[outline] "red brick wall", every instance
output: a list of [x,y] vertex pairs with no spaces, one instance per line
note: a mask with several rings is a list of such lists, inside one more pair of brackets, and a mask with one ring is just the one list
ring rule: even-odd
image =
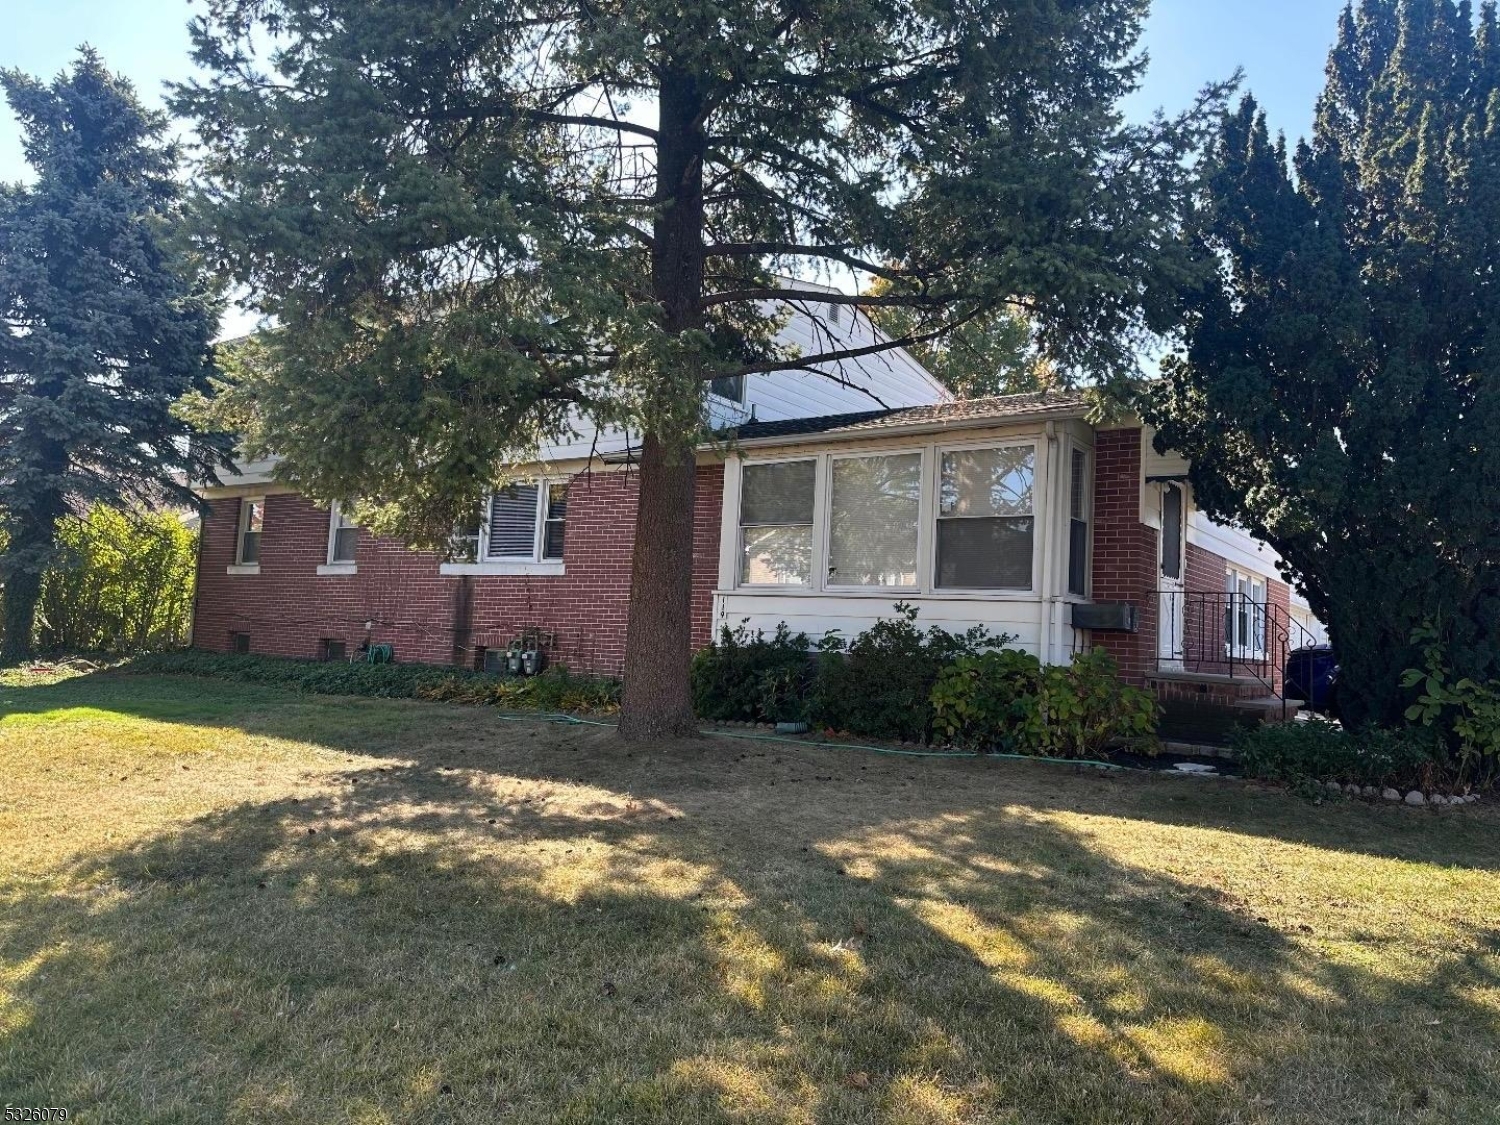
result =
[[1155,668],[1157,606],[1153,597],[1158,587],[1158,556],[1157,531],[1141,523],[1141,432],[1137,429],[1098,431],[1095,443],[1095,481],[1094,542],[1092,586],[1094,602],[1126,602],[1141,608],[1140,630],[1135,634],[1098,632],[1092,635],[1092,644],[1109,652],[1118,660],[1124,678],[1140,685]]
[[[576,476],[569,487],[563,575],[442,576],[436,554],[410,551],[397,542],[361,534],[354,576],[318,576],[316,568],[326,560],[329,512],[294,494],[273,495],[267,499],[258,575],[227,575],[235,553],[239,500],[213,500],[203,528],[193,640],[199,648],[227,651],[232,632],[250,633],[253,653],[317,658],[323,639],[342,640],[351,652],[365,641],[393,644],[399,662],[471,665],[476,646],[503,647],[524,630],[535,627],[553,635],[548,657],[582,672],[622,675],[636,500],[636,474],[630,471]],[[701,645],[709,640],[712,593],[717,581],[722,466],[700,466],[696,503],[693,596],[694,643]]]

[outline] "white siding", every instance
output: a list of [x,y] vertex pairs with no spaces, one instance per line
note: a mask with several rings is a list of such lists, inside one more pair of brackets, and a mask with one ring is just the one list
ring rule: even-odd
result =
[[1013,645],[1039,655],[1041,646],[1041,601],[1034,599],[963,598],[914,594],[902,596],[894,592],[884,596],[822,595],[780,595],[727,592],[716,596],[714,628],[724,625],[734,628],[746,621],[750,629],[771,633],[784,621],[793,632],[806,632],[813,643],[834,630],[847,642],[882,618],[894,616],[893,606],[898,600],[919,608],[917,623],[919,629],[934,625],[958,634],[979,623],[993,632],[1011,634]]
[[[710,399],[711,418],[718,427],[746,420],[772,421],[950,402],[952,395],[902,348],[821,367],[827,374],[787,370],[748,376],[744,405]],[[820,304],[794,311],[777,339],[800,356],[868,346],[888,339],[855,307]],[[544,445],[541,458],[544,462],[588,456],[591,450],[603,455],[622,452],[632,443],[617,429],[599,434],[596,444],[594,428],[580,417],[575,437]]]

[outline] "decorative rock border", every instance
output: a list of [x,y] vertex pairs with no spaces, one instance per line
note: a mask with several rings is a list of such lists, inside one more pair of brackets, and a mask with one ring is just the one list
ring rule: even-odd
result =
[[1330,781],[1323,784],[1328,793],[1373,800],[1378,799],[1413,807],[1431,807],[1460,806],[1479,802],[1480,798],[1478,794],[1453,795],[1440,793],[1424,793],[1420,790],[1414,789],[1404,794],[1393,788],[1378,789],[1373,786],[1361,786]]

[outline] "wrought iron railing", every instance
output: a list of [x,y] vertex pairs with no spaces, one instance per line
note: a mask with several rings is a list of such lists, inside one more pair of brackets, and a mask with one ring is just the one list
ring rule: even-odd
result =
[[1280,605],[1249,593],[1161,590],[1155,594],[1157,626],[1157,670],[1218,675],[1256,681],[1271,695],[1284,700],[1283,674],[1288,653],[1313,642],[1312,635]]

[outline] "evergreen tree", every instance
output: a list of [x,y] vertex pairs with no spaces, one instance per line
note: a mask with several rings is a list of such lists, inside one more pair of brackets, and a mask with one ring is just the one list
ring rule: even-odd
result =
[[1133,54],[1146,0],[972,0],[948,5],[911,0],[589,0],[387,0],[209,0],[194,30],[197,61],[212,77],[180,88],[177,108],[197,119],[205,143],[206,221],[215,258],[279,325],[239,388],[255,405],[249,447],[282,455],[282,473],[317,499],[361,499],[379,526],[415,543],[440,543],[501,469],[582,417],[640,435],[639,490],[622,730],[632,736],[691,730],[689,605],[696,442],[706,379],[792,368],[827,371],[851,350],[791,356],[774,344],[779,307],[873,302],[776,279],[844,274],[891,285],[873,304],[916,310],[921,320],[883,347],[920,344],[1004,307],[1023,308],[1036,326],[1038,348],[1073,367],[1106,374],[1132,366],[1138,334],[1168,324],[1185,261],[1167,236],[1192,187],[1184,170],[1220,90],[1182,117],[1129,128],[1116,108],[1143,65]]
[[207,388],[216,315],[211,301],[184,279],[181,261],[168,247],[171,226],[178,215],[177,154],[163,139],[166,118],[143,109],[130,86],[108,72],[94,51],[84,47],[71,71],[46,84],[15,71],[0,71],[0,85],[22,126],[25,155],[36,176],[33,183],[0,185],[0,443],[0,525],[9,537],[0,565],[4,591],[4,662],[28,658],[42,575],[56,554],[56,526],[65,513],[92,505],[191,499],[186,479],[210,473],[220,442],[189,439],[189,429],[171,413],[174,402],[188,390]]
[[[1044,390],[1058,381],[1056,371],[1035,352],[1029,320],[1011,309],[1003,309],[973,319],[944,334],[912,345],[909,352],[958,398],[967,399]],[[908,307],[877,305],[868,310],[872,320],[889,336],[901,338],[923,335],[921,312]],[[868,293],[876,297],[886,294],[891,287],[881,280],[869,288]]]
[[1458,674],[1486,680],[1500,674],[1500,525],[1493,500],[1500,477],[1500,91],[1497,85],[1495,3],[1486,1],[1478,15],[1447,0],[1365,0],[1342,16],[1312,139],[1289,162],[1252,99],[1223,123],[1199,239],[1200,252],[1221,271],[1189,300],[1189,343],[1146,406],[1163,442],[1192,456],[1195,494],[1212,515],[1238,522],[1273,545],[1329,630],[1341,660],[1346,717],[1357,722],[1399,723],[1404,708],[1399,675],[1419,662],[1409,640],[1426,619],[1447,623]]

